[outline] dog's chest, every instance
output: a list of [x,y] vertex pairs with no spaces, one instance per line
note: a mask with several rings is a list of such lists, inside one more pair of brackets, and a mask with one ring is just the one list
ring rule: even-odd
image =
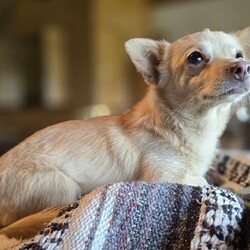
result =
[[195,175],[202,175],[206,172],[214,157],[219,138],[223,132],[228,121],[230,110],[230,106],[217,109],[211,110],[206,116],[195,123],[195,126],[191,127],[191,129],[186,126],[183,130],[185,135],[185,140],[182,142],[181,149],[188,159],[190,167]]

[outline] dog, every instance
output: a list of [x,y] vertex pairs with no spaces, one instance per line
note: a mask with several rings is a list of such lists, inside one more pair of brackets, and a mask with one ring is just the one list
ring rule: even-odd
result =
[[63,205],[73,202],[96,187],[110,183],[126,181],[162,181],[193,185],[208,185],[204,177],[214,157],[218,141],[228,123],[234,107],[247,98],[250,91],[250,63],[246,60],[250,50],[250,27],[236,33],[229,34],[222,32],[213,32],[207,29],[184,37],[172,43],[139,38],[127,41],[125,45],[126,50],[137,70],[144,78],[149,87],[146,97],[124,114],[94,118],[82,121],[69,121],[54,125],[37,132],[23,141],[0,158],[0,226],[4,227],[24,217],[54,206]]

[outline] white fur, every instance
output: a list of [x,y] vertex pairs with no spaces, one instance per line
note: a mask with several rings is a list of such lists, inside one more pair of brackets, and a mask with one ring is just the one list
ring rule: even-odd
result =
[[[0,160],[0,224],[4,226],[30,214],[51,206],[69,203],[98,186],[113,182],[137,180],[152,181],[165,181],[196,185],[207,185],[204,176],[214,156],[218,139],[223,132],[231,114],[232,105],[248,94],[250,86],[249,78],[242,83],[236,82],[227,69],[239,60],[234,58],[238,50],[244,52],[242,37],[249,37],[241,33],[240,40],[237,35],[206,30],[180,39],[172,44],[145,39],[132,39],[126,43],[126,49],[137,69],[143,76],[149,85],[149,91],[145,98],[125,114],[98,118],[82,121],[69,121],[49,127],[36,133],[2,156]],[[198,65],[194,65],[187,62],[187,58],[193,51],[200,51],[207,60]],[[245,93],[219,96],[233,86],[241,86],[243,83],[246,88]]]

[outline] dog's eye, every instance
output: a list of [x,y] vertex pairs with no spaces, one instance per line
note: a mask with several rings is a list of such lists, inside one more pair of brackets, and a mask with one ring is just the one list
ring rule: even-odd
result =
[[241,52],[237,52],[236,57],[236,59],[241,59],[242,61],[243,57],[243,56]]
[[202,54],[196,51],[196,52],[191,53],[188,57],[187,59],[189,63],[197,65],[197,64],[201,63],[204,59]]

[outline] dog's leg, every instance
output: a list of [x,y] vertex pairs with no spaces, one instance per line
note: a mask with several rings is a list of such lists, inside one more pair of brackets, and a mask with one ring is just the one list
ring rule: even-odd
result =
[[37,234],[40,231],[46,227],[48,223],[54,219],[58,214],[58,212],[66,206],[57,206],[59,207],[55,207],[49,208],[38,213],[31,215],[19,220],[12,224],[0,230],[0,235],[4,235],[8,237],[8,238],[23,239],[27,239],[31,238]]
[[41,169],[22,169],[18,174],[10,171],[4,175],[0,176],[0,226],[4,227],[24,217],[41,211],[49,207],[61,205],[69,204],[77,200],[81,195],[81,187],[71,178],[58,169],[49,167]]
[[184,184],[196,186],[207,186],[209,185],[204,177],[198,176],[196,176],[186,175],[184,180],[181,182]]

